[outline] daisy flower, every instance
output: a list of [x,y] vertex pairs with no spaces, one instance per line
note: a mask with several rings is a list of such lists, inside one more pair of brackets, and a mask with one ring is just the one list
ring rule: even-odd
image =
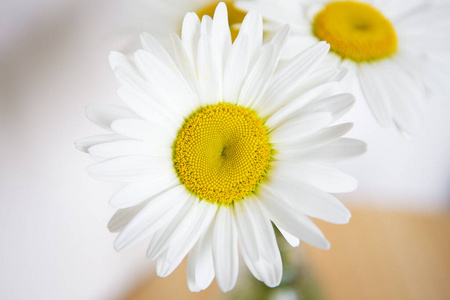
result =
[[355,103],[351,94],[333,94],[333,88],[346,72],[339,68],[330,68],[321,64],[330,47],[324,42],[318,43],[282,65],[278,64],[280,53],[289,33],[288,25],[277,32],[271,41],[263,45],[262,18],[258,12],[251,12],[246,16],[236,41],[232,44],[225,3],[220,3],[215,11],[214,20],[206,15],[201,22],[195,13],[188,13],[184,20],[181,39],[173,34],[172,56],[149,34],[141,35],[143,50],[136,51],[132,60],[117,52],[110,53],[110,62],[120,84],[118,92],[126,107],[97,104],[87,107],[87,116],[91,121],[107,130],[109,134],[86,138],[76,142],[77,148],[88,152],[98,162],[88,168],[89,174],[98,179],[126,183],[109,202],[118,209],[108,226],[111,231],[120,232],[114,244],[117,251],[149,238],[148,257],[155,260],[157,274],[162,277],[168,276],[188,254],[188,286],[193,291],[205,290],[215,277],[223,292],[233,289],[238,275],[238,249],[253,275],[270,287],[279,285],[282,274],[282,265],[272,221],[291,245],[298,246],[301,240],[322,249],[328,249],[330,244],[308,216],[339,224],[348,223],[351,213],[331,193],[347,192],[356,189],[356,180],[324,164],[353,157],[365,152],[365,143],[342,136],[350,130],[353,124],[333,124]]
[[[215,9],[220,1],[214,0],[137,0],[131,6],[128,0],[120,3],[123,7],[123,19],[118,26],[120,31],[127,34],[129,40],[131,35],[141,32],[142,28],[147,28],[148,31],[164,45],[170,45],[170,41],[167,37],[173,32],[179,33],[181,29],[184,16],[188,12],[195,12],[201,18],[205,15],[213,17]],[[226,0],[225,2],[228,8],[228,19],[233,41],[236,37],[238,32],[238,28],[242,22],[246,13],[234,6],[235,0]],[[128,42],[129,46],[133,44]]]
[[402,1],[398,0],[357,0],[353,1],[321,0],[257,0],[253,1],[239,1],[235,5],[245,10],[259,9],[266,21],[265,28],[269,33],[284,24],[289,23],[293,29],[292,50],[300,50],[319,41],[326,41],[331,45],[330,59],[337,63],[344,63],[359,81],[362,92],[375,117],[381,125],[386,127],[395,124],[404,135],[412,135],[421,127],[423,120],[423,101],[427,96],[427,92],[437,89],[436,82],[445,82],[444,78],[448,79],[450,42],[448,31],[450,27],[449,6],[438,6],[429,0]]

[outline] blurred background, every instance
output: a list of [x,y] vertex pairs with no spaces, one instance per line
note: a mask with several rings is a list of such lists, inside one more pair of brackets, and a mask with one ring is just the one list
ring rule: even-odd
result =
[[[93,162],[89,156],[74,149],[73,140],[103,132],[87,120],[84,114],[85,106],[92,103],[120,104],[116,92],[117,85],[107,59],[110,50],[128,51],[136,42],[138,32],[148,31],[165,41],[163,31],[176,31],[185,12],[174,9],[171,16],[164,15],[154,6],[142,1],[80,0],[11,1],[0,0],[0,299],[217,299],[223,295],[214,283],[207,291],[197,294],[188,293],[183,265],[167,279],[156,278],[152,262],[145,258],[146,243],[117,254],[112,246],[115,236],[107,231],[106,225],[115,210],[107,203],[117,187],[91,178],[86,174],[85,168]],[[364,101],[357,101],[355,108],[344,120],[355,122],[354,130],[348,135],[368,142],[369,150],[363,157],[338,165],[340,169],[356,177],[360,183],[358,191],[338,196],[352,211],[353,217],[349,225],[339,226],[317,222],[332,244],[331,251],[323,251],[304,246],[291,251],[302,260],[301,266],[309,270],[324,299],[450,299],[450,133],[450,108],[449,93],[431,96],[425,108],[426,125],[414,139],[408,140],[400,136],[395,129],[380,129]]]

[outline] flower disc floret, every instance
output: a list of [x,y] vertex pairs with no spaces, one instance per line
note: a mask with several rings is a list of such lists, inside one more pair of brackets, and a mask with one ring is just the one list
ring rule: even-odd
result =
[[174,165],[179,178],[189,191],[201,199],[214,203],[228,205],[254,192],[259,184],[265,179],[270,163],[272,150],[269,142],[267,130],[263,120],[258,117],[255,112],[248,108],[231,104],[220,103],[216,105],[206,106],[201,108],[188,117],[179,131],[173,147]]
[[338,1],[327,4],[316,16],[313,23],[313,32],[316,37],[329,43],[332,51],[336,53],[343,58],[347,58],[359,62],[370,61],[382,59],[393,55],[397,49],[397,37],[393,26],[390,21],[383,16],[377,9],[368,4],[351,1]]

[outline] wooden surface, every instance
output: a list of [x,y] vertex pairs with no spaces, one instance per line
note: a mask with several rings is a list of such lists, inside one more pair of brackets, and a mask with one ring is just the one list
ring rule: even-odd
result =
[[123,300],[189,300],[220,299],[223,293],[219,289],[215,281],[214,280],[209,288],[204,291],[197,293],[191,293],[187,287],[186,272],[186,258],[179,267],[167,278],[158,278],[155,274],[144,280],[129,293]]
[[329,239],[332,245],[330,251],[323,251],[307,246],[306,250],[311,260],[311,265],[326,295],[328,300],[353,299],[370,299],[396,300],[400,299],[417,300],[446,300],[450,299],[450,214],[426,215],[376,211],[353,210],[353,216],[349,224],[342,226],[338,226],[321,222],[317,223]]
[[[319,250],[306,245],[301,246],[308,257],[312,270],[322,287],[325,300],[372,300],[404,300],[445,300],[450,299],[450,214],[428,215],[352,209],[353,217],[348,225],[338,225],[316,222],[332,244],[330,251]],[[123,300],[176,299],[219,299],[222,294],[215,283],[205,291],[200,293],[191,293],[187,290],[185,263],[170,276],[162,279],[155,276],[143,281]]]

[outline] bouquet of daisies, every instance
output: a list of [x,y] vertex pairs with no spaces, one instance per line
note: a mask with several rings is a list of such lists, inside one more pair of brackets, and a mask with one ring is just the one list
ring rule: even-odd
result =
[[114,247],[119,250],[149,239],[147,256],[156,261],[156,273],[162,277],[170,275],[187,255],[187,282],[191,292],[206,289],[215,277],[223,292],[233,289],[237,280],[240,256],[255,277],[270,287],[278,286],[283,275],[282,260],[276,238],[277,233],[295,248],[302,241],[322,249],[328,249],[330,244],[309,216],[338,224],[346,224],[352,215],[333,194],[353,191],[358,186],[355,179],[329,165],[364,154],[366,147],[364,142],[343,136],[352,129],[352,123],[340,123],[339,119],[352,108],[356,98],[342,84],[343,79],[360,89],[375,117],[382,126],[395,125],[405,136],[412,136],[419,130],[423,121],[423,103],[428,93],[439,88],[449,63],[450,40],[444,29],[450,25],[444,14],[429,1],[386,1],[248,0],[223,3],[204,1],[183,2],[180,8],[196,11],[187,13],[182,22],[181,36],[171,33],[171,47],[165,48],[149,33],[140,34],[142,47],[131,55],[114,52],[110,53],[110,62],[119,84],[118,94],[124,106],[92,105],[86,109],[87,118],[109,133],[77,140],[75,147],[90,154],[97,162],[88,168],[89,174],[97,179],[124,183],[109,202],[118,209],[107,226],[113,232],[119,232]]

